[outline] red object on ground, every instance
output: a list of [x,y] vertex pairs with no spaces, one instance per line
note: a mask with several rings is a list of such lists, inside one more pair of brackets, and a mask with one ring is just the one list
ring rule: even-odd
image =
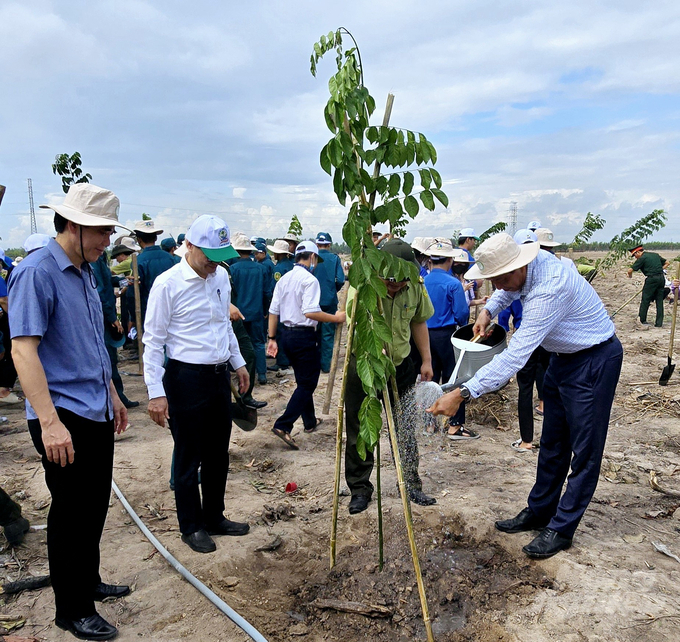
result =
[[294,482],[288,482],[285,488],[285,493],[290,493],[295,492],[298,488],[297,484]]

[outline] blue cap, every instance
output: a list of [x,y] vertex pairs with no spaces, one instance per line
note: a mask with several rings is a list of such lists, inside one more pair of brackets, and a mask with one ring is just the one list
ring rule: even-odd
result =
[[331,244],[332,242],[332,238],[330,234],[331,233],[323,232],[319,232],[316,237],[316,241],[317,243],[326,244]]
[[180,233],[177,238],[177,241],[178,245],[182,243],[183,243],[184,239],[185,239],[185,235],[184,233]]
[[259,241],[252,242],[256,248],[258,252],[267,252],[267,248],[266,243],[263,239],[261,242]]
[[166,238],[161,241],[160,245],[162,249],[169,252],[172,249],[176,248],[177,244],[174,239],[171,236],[170,238]]
[[257,246],[258,244],[262,244],[266,245],[266,241],[267,240],[262,237],[256,236],[252,236],[251,238],[250,236],[250,241],[253,245]]

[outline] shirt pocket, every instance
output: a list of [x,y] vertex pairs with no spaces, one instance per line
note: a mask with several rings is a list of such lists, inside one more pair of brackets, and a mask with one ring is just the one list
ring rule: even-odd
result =
[[405,305],[400,308],[399,315],[402,321],[411,323],[410,322],[413,318],[415,316],[416,310],[415,306],[409,306]]

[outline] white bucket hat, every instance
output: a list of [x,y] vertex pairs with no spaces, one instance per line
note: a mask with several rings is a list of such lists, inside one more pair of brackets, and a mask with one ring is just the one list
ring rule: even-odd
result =
[[257,251],[257,249],[251,242],[249,238],[243,232],[238,232],[234,234],[232,241],[232,245],[235,250],[242,251]]
[[201,249],[204,254],[210,261],[219,262],[238,257],[238,255],[232,246],[229,228],[223,220],[215,216],[209,215],[200,215],[192,224],[186,235],[185,239],[195,246]]
[[136,222],[133,227],[133,232],[139,232],[149,234],[159,234],[163,233],[164,229],[157,228],[153,220],[142,220]]
[[122,245],[136,252],[140,251],[141,247],[137,244],[134,238],[129,236],[124,236],[117,240],[113,245]]
[[289,246],[287,241],[282,239],[277,239],[272,246],[266,246],[270,251],[275,254],[284,254],[293,255],[289,250]]
[[287,233],[280,238],[276,240],[294,241],[293,242],[299,243],[300,241],[299,237],[295,234],[291,233]]
[[553,233],[550,229],[541,227],[535,230],[535,234],[540,246],[545,247],[556,247],[562,244],[555,241]]
[[120,208],[120,200],[110,191],[89,183],[76,183],[70,187],[61,205],[39,205],[44,209],[51,209],[73,223],[84,226],[108,226],[113,225],[127,229],[118,222],[118,216]]
[[534,242],[518,245],[508,233],[499,233],[484,241],[475,252],[475,263],[464,275],[465,279],[470,280],[491,278],[511,272],[528,264],[537,256],[540,249],[539,244]]
[[449,239],[441,238],[435,238],[431,244],[426,249],[423,253],[432,258],[448,258],[453,257],[456,249]]
[[411,245],[412,249],[421,253],[422,254],[426,254],[428,249],[432,243],[434,243],[436,239],[433,237],[415,237]]
[[454,263],[471,263],[470,259],[466,251],[460,248],[454,248],[453,259]]

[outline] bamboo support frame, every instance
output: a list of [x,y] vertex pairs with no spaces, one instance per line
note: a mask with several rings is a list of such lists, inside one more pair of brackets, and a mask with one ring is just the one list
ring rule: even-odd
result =
[[[345,325],[340,323],[336,325],[332,358],[330,366],[325,399],[322,412],[326,416],[330,411],[331,400],[335,381],[340,350],[343,325]],[[339,295],[339,302],[338,309],[345,310],[348,287],[343,287]]]
[[137,257],[136,253],[132,253],[133,286],[135,298],[135,320],[137,332],[138,354],[139,373],[143,374],[144,369],[143,358],[143,348],[144,348],[142,339],[143,335],[143,328],[141,310],[141,301],[139,275]]
[[378,526],[379,548],[379,570],[382,571],[384,564],[384,537],[383,520],[382,499],[381,476],[381,460],[380,441],[378,440],[376,447],[376,454],[375,458],[376,470],[377,507],[378,513]]

